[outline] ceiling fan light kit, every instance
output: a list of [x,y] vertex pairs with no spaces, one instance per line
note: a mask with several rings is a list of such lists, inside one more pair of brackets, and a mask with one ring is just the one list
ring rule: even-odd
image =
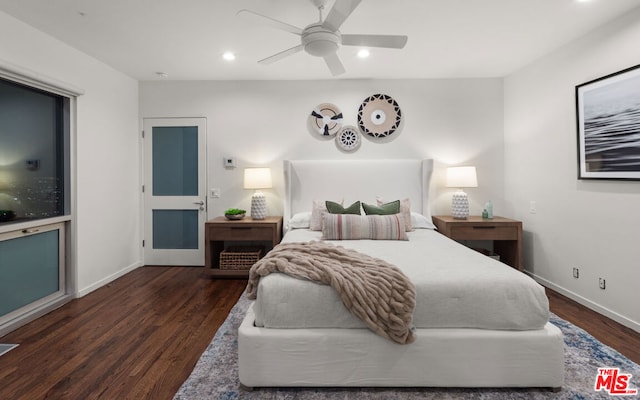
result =
[[327,0],[310,0],[319,10],[319,22],[311,24],[302,29],[295,26],[249,10],[242,10],[238,11],[239,16],[257,17],[260,21],[273,27],[300,36],[301,44],[275,54],[259,61],[262,64],[269,64],[304,50],[309,55],[323,58],[329,69],[334,76],[340,75],[346,71],[336,52],[342,46],[376,47],[402,49],[406,44],[408,36],[394,35],[376,35],[358,34],[342,35],[339,28],[361,2],[361,0],[336,0],[324,21],[321,15]]
[[301,37],[301,41],[305,51],[312,56],[323,57],[336,52],[341,41],[341,36],[339,32],[333,32],[322,27],[322,24],[312,24],[305,28]]

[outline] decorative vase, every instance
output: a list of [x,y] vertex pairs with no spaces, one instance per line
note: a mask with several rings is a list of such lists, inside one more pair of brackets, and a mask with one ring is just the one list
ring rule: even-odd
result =
[[265,219],[267,214],[266,205],[266,196],[261,192],[257,191],[252,195],[251,206],[251,215],[252,219],[259,220]]
[[453,194],[452,201],[452,214],[453,218],[458,219],[467,219],[469,212],[469,207],[468,196],[463,190],[459,190]]

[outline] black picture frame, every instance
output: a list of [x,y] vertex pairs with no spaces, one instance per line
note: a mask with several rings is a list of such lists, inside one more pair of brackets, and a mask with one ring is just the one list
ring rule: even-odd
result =
[[578,179],[640,180],[640,64],[600,78],[575,86],[577,125],[578,161]]

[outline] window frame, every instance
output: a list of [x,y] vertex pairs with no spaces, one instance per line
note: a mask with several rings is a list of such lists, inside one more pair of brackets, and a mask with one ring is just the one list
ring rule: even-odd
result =
[[64,215],[60,216],[21,221],[14,223],[0,225],[0,236],[9,237],[16,233],[28,234],[29,232],[57,224],[63,224],[60,228],[61,263],[60,272],[60,280],[64,287],[54,296],[47,297],[45,301],[38,301],[33,303],[29,310],[22,310],[21,315],[13,316],[11,321],[0,324],[0,336],[18,328],[72,300],[77,294],[77,223],[75,219],[77,194],[76,185],[77,180],[76,163],[76,136],[77,98],[84,94],[84,90],[74,85],[42,74],[20,66],[0,60],[0,78],[35,89],[62,96],[67,98],[63,112],[68,114],[68,118],[63,118],[68,124],[64,129],[62,144],[66,151],[64,168],[65,186]]

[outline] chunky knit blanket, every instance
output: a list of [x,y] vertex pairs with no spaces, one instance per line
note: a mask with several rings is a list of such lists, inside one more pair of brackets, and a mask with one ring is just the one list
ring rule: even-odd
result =
[[277,246],[250,269],[247,289],[248,299],[256,299],[259,278],[274,272],[283,273],[299,279],[304,279],[321,284],[330,285],[336,290],[344,306],[354,315],[359,318],[375,333],[390,340],[402,344],[412,343],[415,339],[412,317],[416,302],[414,286],[399,268],[385,261],[351,250],[325,242],[312,241],[303,243],[284,243]]

